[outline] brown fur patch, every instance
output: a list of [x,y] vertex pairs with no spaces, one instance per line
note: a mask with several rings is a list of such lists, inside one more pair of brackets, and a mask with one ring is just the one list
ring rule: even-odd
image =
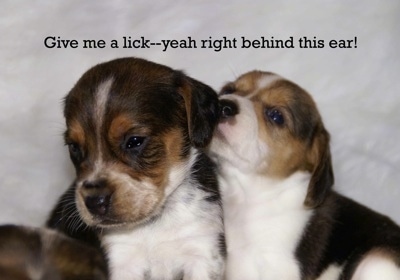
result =
[[182,130],[178,128],[174,129],[172,129],[166,133],[163,137],[167,153],[168,163],[169,161],[168,166],[172,166],[180,162],[181,162],[184,145],[184,136]]
[[85,133],[83,128],[79,122],[75,119],[74,119],[69,122],[67,133],[67,137],[72,141],[79,144],[79,145],[84,146],[86,141],[85,138]]
[[127,115],[123,114],[114,118],[111,123],[108,133],[108,136],[111,142],[114,144],[118,143],[123,136],[131,129],[133,124],[131,118]]
[[247,95],[252,93],[256,90],[258,90],[258,83],[263,77],[274,74],[267,72],[263,72],[255,70],[255,71],[248,72],[240,76],[234,83],[236,91],[235,94],[237,94],[241,96],[247,96]]

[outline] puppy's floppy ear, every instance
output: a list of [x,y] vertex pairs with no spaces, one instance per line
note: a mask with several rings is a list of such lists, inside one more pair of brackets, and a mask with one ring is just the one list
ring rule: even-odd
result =
[[311,147],[311,151],[309,155],[309,159],[312,165],[312,176],[308,188],[307,195],[304,202],[304,205],[309,208],[314,208],[319,206],[324,200],[329,191],[332,187],[334,183],[334,177],[332,165],[331,161],[331,157],[329,145],[329,141],[330,137],[328,133],[323,126],[316,129],[314,133],[313,142]]
[[201,148],[205,147],[210,143],[214,129],[218,121],[219,113],[218,97],[215,91],[210,87],[198,81],[186,76],[181,73],[181,79],[179,87],[179,93],[184,99],[187,116],[190,139],[193,146]]

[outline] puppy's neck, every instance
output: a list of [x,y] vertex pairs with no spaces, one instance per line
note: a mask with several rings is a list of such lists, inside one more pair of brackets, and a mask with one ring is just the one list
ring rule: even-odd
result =
[[259,174],[243,171],[236,167],[224,164],[219,173],[220,184],[224,210],[224,221],[228,252],[228,263],[227,274],[230,279],[248,279],[248,271],[256,271],[258,275],[250,279],[301,279],[297,261],[293,254],[306,225],[312,214],[312,210],[308,209],[303,205],[311,175],[305,172],[298,171],[285,178],[272,178]]
[[270,201],[275,200],[289,200],[289,206],[302,209],[308,186],[311,176],[308,172],[302,171],[297,171],[290,175],[284,178],[276,178],[255,172],[244,171],[234,165],[228,164],[219,165],[219,177],[221,186],[221,190],[224,200],[233,199],[235,203],[258,204],[256,203],[266,204]]

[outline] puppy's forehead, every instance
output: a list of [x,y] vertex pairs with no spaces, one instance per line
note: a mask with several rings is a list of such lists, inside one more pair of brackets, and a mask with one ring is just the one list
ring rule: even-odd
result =
[[[282,79],[280,76],[270,72],[254,71],[246,73],[241,76],[233,83],[231,85],[234,89],[236,94],[246,97],[251,97],[255,95],[259,90],[267,88],[277,81]],[[227,86],[229,87],[229,83]]]
[[162,88],[175,83],[173,81],[177,72],[165,66],[139,59],[129,59],[125,58],[104,63],[95,66],[87,71],[79,80],[67,96],[66,99],[66,110],[70,104],[75,109],[84,106],[86,110],[89,105],[97,106],[106,103],[109,98],[114,97],[122,97],[130,99],[134,99],[135,95],[139,95],[148,90],[152,87],[157,88]]
[[234,89],[236,94],[252,99],[262,100],[265,103],[275,103],[275,105],[299,105],[294,103],[301,103],[315,108],[315,104],[312,98],[306,91],[296,84],[278,75],[271,72],[251,71],[241,76],[231,85]]
[[164,107],[173,106],[179,96],[170,93],[175,90],[182,76],[179,72],[173,70],[165,66],[143,60],[134,58],[126,58],[100,64],[87,71],[81,78],[66,97],[64,113],[68,123],[72,120],[76,120],[89,129],[94,128],[95,123],[100,123],[119,114],[129,112],[133,114],[140,111],[143,116],[143,111],[148,111],[148,115],[154,115],[157,110]]
[[309,138],[312,133],[314,127],[322,121],[313,98],[302,88],[296,84],[280,76],[270,72],[252,71],[241,76],[230,86],[234,86],[234,93],[250,99],[256,104],[261,105],[259,108],[277,108],[283,112],[292,125],[290,127],[294,134],[303,139]]

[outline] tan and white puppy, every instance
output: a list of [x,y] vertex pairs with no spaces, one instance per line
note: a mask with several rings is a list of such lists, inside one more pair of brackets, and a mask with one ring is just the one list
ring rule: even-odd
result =
[[243,75],[222,89],[220,98],[221,118],[209,151],[218,164],[224,214],[224,219],[228,253],[226,279],[233,280],[280,279],[400,279],[400,228],[388,218],[336,193],[331,189],[334,182],[329,145],[329,135],[324,126],[316,106],[310,95],[296,84],[272,73],[253,71]]
[[65,140],[77,173],[76,182],[60,200],[48,223],[51,227],[61,229],[71,236],[80,238],[88,225],[90,230],[82,239],[92,242],[97,233],[108,260],[111,279],[117,280],[132,279],[177,279],[194,280],[221,279],[224,266],[224,241],[222,211],[217,181],[213,163],[202,150],[210,142],[219,114],[217,94],[208,86],[168,67],[137,58],[124,58],[103,63],[93,67],[84,74],[66,97],[64,113],[67,126]]

